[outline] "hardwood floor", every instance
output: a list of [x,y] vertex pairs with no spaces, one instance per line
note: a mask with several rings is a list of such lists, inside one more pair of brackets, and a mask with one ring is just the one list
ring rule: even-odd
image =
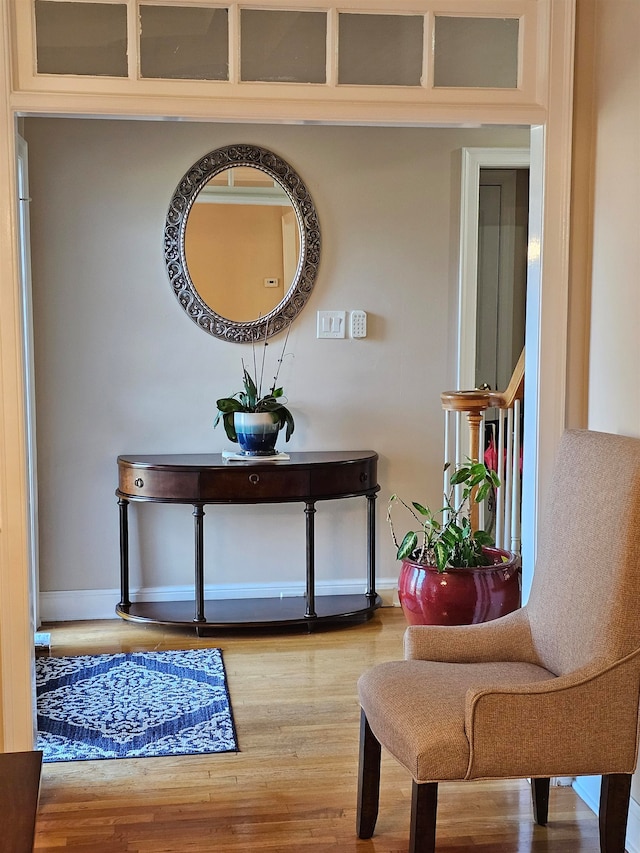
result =
[[[364,625],[317,634],[222,635],[205,639],[156,626],[139,626],[118,620],[42,626],[52,634],[52,655],[220,646],[223,650],[240,748],[238,754],[44,764],[34,849],[40,853],[153,853],[249,853],[267,851],[274,853],[404,853],[408,848],[410,777],[390,756],[383,757],[380,813],[374,839],[360,842],[355,836],[355,806],[359,713],[355,685],[358,675],[377,662],[401,658],[404,620],[400,609],[385,609]],[[444,784],[440,786],[437,853],[596,853],[599,849],[596,817],[569,788],[551,788],[549,826],[544,828],[533,826],[529,786],[525,781],[490,783]]]

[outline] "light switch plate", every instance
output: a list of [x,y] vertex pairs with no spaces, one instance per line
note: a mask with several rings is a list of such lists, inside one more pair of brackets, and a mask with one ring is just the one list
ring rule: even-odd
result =
[[346,311],[317,311],[317,338],[336,339],[345,338],[346,334],[345,328],[346,326]]

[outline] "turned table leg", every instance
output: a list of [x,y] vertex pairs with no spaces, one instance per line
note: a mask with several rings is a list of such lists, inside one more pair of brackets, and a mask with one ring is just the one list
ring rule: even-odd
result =
[[315,610],[315,549],[314,528],[315,502],[311,501],[305,503],[306,527],[306,603],[305,618],[315,618],[317,614]]

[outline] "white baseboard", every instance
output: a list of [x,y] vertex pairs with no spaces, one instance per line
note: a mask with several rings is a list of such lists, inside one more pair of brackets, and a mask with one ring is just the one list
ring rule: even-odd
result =
[[[39,596],[40,618],[42,623],[93,620],[116,618],[115,608],[120,599],[120,589],[106,589],[56,591],[52,592],[41,591]],[[305,587],[301,584],[259,584],[251,585],[239,584],[220,586],[209,585],[205,587],[205,598],[213,600],[303,596]],[[135,602],[148,601],[188,601],[194,598],[193,586],[173,586],[169,587],[145,588],[131,592],[131,600]],[[351,580],[317,582],[316,595],[360,594],[365,592],[362,580]],[[381,578],[375,586],[385,606],[394,606],[397,602],[397,578]]]
[[630,802],[626,838],[626,846],[628,853],[640,853],[640,806],[636,800],[632,797]]
[[600,786],[601,776],[586,776],[576,778],[573,783],[573,788],[580,797],[596,815],[599,811]]
[[[573,782],[573,787],[576,792],[595,814],[599,814],[600,782],[601,777],[596,776],[579,777]],[[640,804],[631,797],[630,801],[625,845],[628,853],[640,853]]]
[[589,807],[596,815],[600,809],[600,776],[578,776],[573,783],[573,789],[576,793]]

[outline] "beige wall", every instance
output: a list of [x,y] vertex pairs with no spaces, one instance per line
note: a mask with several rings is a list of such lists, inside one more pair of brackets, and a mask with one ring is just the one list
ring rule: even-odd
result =
[[[212,148],[241,141],[264,145],[288,160],[304,179],[316,203],[322,231],[322,258],[316,288],[292,330],[281,378],[297,422],[289,450],[374,448],[380,453],[379,575],[393,583],[397,573],[383,516],[390,491],[427,502],[439,500],[442,462],[442,418],[438,394],[454,383],[459,181],[459,154],[461,146],[527,145],[526,129],[409,129],[207,124],[51,119],[25,119],[31,177],[41,571],[42,591],[114,589],[119,581],[115,459],[119,453],[221,451],[229,446],[222,429],[212,430],[216,398],[238,386],[246,346],[219,341],[200,331],[177,304],[163,266],[162,236],[166,207],[180,177],[192,163]],[[208,584],[301,584],[304,552],[304,513],[299,506],[207,508],[205,558]],[[145,587],[190,584],[193,576],[191,507],[145,506],[132,525],[132,584]],[[319,580],[340,582],[363,578],[365,508],[356,501],[319,505],[316,519]],[[367,310],[369,336],[363,340],[316,340],[317,309]]]
[[[640,54],[640,4],[631,0],[600,0],[596,3],[595,98],[596,130],[595,134],[592,296],[589,375],[589,428],[617,433],[640,436]],[[635,850],[640,849],[640,836],[637,806],[631,812],[630,828]],[[632,795],[636,803],[640,803],[640,774],[636,773],[633,780]]]
[[[573,204],[572,213],[572,295],[570,307],[570,339],[574,368],[570,364],[569,425],[640,437],[640,52],[640,4],[634,0],[578,0]],[[637,772],[633,781],[627,840],[627,848],[634,853],[640,849],[640,776]],[[578,789],[596,809],[598,796],[596,780],[580,780]]]
[[594,143],[594,198],[592,280],[592,318],[590,342],[589,391],[589,427],[596,429],[640,436],[640,53],[640,4],[634,0],[600,0],[596,4],[595,30],[596,34],[594,89],[596,125]]

